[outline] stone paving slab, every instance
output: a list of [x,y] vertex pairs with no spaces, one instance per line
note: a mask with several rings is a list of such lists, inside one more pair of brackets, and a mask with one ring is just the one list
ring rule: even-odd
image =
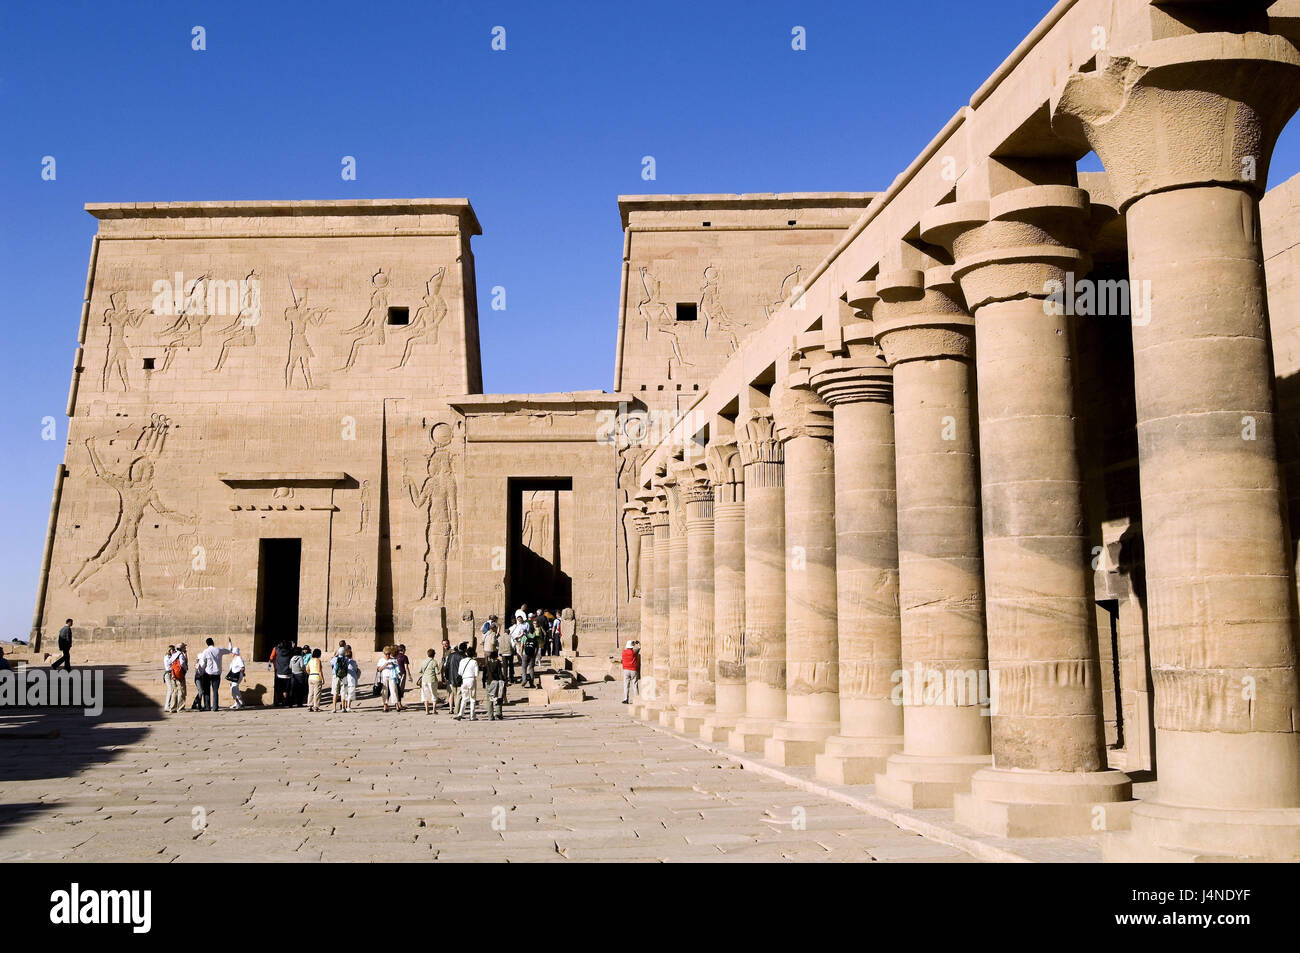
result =
[[[505,722],[461,722],[420,712],[335,714],[268,710],[228,711],[207,719],[188,712],[140,722],[138,712],[108,710],[100,720],[52,714],[62,734],[58,739],[14,740],[0,747],[0,861],[271,862],[409,861],[486,862],[854,862],[971,861],[971,856],[842,803],[791,786],[681,738],[630,721],[617,701],[619,689],[597,684],[588,689],[594,697],[563,718],[519,717],[527,705],[510,706]],[[128,727],[145,732],[137,743],[117,746],[109,758],[103,740]],[[16,721],[0,715],[0,734]]]

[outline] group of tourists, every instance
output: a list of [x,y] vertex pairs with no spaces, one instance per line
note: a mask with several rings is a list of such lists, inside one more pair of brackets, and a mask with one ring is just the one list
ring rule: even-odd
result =
[[[562,645],[560,616],[548,610],[530,611],[526,604],[514,613],[514,623],[503,632],[498,617],[491,614],[472,641],[453,645],[444,637],[440,654],[431,647],[416,670],[403,643],[384,646],[375,663],[372,697],[379,697],[383,711],[405,711],[404,699],[411,682],[418,688],[426,714],[436,714],[444,691],[446,708],[457,719],[477,720],[477,693],[481,684],[486,697],[486,718],[502,721],[508,685],[517,684],[526,689],[538,687],[537,662],[543,655],[558,654]],[[330,712],[356,711],[362,670],[353,647],[343,640],[327,659],[319,648],[282,641],[273,648],[267,664],[273,675],[272,707],[305,707],[312,712],[322,712],[328,679]],[[163,660],[163,676],[166,692],[164,711],[177,713],[185,709],[188,677],[193,676],[195,692],[190,711],[218,711],[220,682],[228,682],[232,709],[244,709],[241,686],[247,676],[247,664],[231,639],[221,648],[210,637],[192,664],[186,643],[169,644]],[[224,657],[233,656],[229,668],[223,675]]]

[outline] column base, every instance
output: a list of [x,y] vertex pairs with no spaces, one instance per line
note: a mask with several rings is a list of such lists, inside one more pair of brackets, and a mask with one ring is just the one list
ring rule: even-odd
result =
[[1103,860],[1112,862],[1300,862],[1300,808],[1282,808],[1247,810],[1225,810],[1176,806],[1144,801],[1133,807],[1130,832],[1108,835],[1103,842]]
[[888,758],[902,750],[902,738],[892,739],[859,738],[835,735],[826,740],[825,749],[815,757],[815,776],[822,780],[837,784],[852,785],[865,785],[874,783],[877,774],[886,771]]
[[1131,780],[1122,772],[1110,770],[1078,773],[984,768],[972,776],[970,793],[956,793],[953,803],[955,821],[984,833],[999,837],[1044,837],[1086,835],[1102,831],[1128,830],[1133,805]]
[[699,737],[706,742],[724,744],[728,742],[731,731],[735,729],[738,721],[743,715],[742,713],[728,712],[719,712],[715,711],[706,716],[699,729]]
[[728,746],[733,750],[750,754],[763,755],[765,742],[771,735],[776,722],[774,719],[764,719],[741,717],[728,737]]
[[658,723],[661,727],[672,728],[678,713],[677,709],[671,706],[667,706],[660,709],[657,713],[657,719]]
[[698,735],[703,723],[712,710],[712,706],[697,705],[686,707],[677,712],[673,725],[676,731],[691,735]]
[[914,809],[952,807],[954,795],[969,791],[972,776],[979,770],[991,766],[992,755],[939,757],[935,756],[918,756],[899,753],[888,758],[886,771],[876,776],[875,792],[878,797],[905,808]]
[[826,740],[837,732],[839,722],[810,723],[783,721],[775,724],[771,737],[764,741],[764,758],[786,767],[813,765],[816,757],[825,747]]
[[651,701],[644,704],[637,713],[637,717],[641,720],[650,723],[659,723],[661,713],[665,710],[664,705],[660,702]]

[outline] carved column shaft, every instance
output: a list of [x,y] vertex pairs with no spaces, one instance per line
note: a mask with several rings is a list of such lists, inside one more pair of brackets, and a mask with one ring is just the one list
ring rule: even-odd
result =
[[891,697],[901,662],[901,647],[898,590],[897,499],[892,374],[870,337],[869,324],[845,327],[846,340],[856,326],[858,340],[848,355],[823,363],[814,372],[811,383],[832,409],[834,418],[836,559],[840,729],[816,758],[817,776],[838,783],[872,783],[888,757],[902,748],[903,710]]
[[668,688],[668,707],[676,711],[687,704],[688,658],[687,646],[689,629],[687,597],[688,593],[688,557],[685,508],[682,488],[673,476],[664,481],[669,513],[669,526],[668,652],[667,666]]
[[710,741],[723,741],[746,709],[744,644],[745,608],[745,517],[744,472],[735,440],[718,440],[710,443],[706,455],[714,495],[713,522],[713,569],[715,660],[715,710],[701,729],[701,736]]
[[808,385],[808,371],[801,361],[792,371],[792,378],[774,393],[773,409],[785,464],[786,581],[785,598],[786,662],[786,716],[764,748],[766,757],[784,765],[811,765],[827,739],[838,730],[839,710],[838,630],[836,621],[835,490],[835,465],[831,410]]
[[[714,565],[715,551],[714,528],[714,495],[712,486],[702,474],[698,474],[685,488],[688,578],[687,582],[688,664],[687,706],[703,716],[701,709],[712,707],[716,702],[714,628]],[[698,724],[686,728],[698,730]]]
[[666,503],[661,490],[656,496],[650,515],[653,529],[654,573],[654,627],[651,676],[651,682],[646,693],[647,701],[661,710],[668,702],[669,622],[669,578],[671,554],[669,548],[669,520]]
[[745,474],[745,611],[744,646],[746,689],[746,713],[729,739],[732,747],[759,754],[774,724],[785,716],[785,531],[783,454],[775,435],[771,411],[761,410],[751,413],[741,424],[737,437]]

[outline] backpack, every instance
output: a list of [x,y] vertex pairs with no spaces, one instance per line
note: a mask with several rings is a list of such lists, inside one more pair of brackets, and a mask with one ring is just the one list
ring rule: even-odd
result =
[[462,681],[460,670],[461,663],[464,657],[458,654],[453,655],[454,663],[451,667],[450,679],[453,687],[461,687]]
[[304,673],[304,670],[301,656],[295,653],[290,659],[290,672],[295,675]]
[[178,655],[173,658],[170,667],[170,673],[173,678],[181,681],[184,677],[184,671],[182,663],[182,657]]
[[538,646],[535,638],[529,637],[523,641],[524,654],[526,658],[531,660],[536,657]]
[[333,668],[335,677],[342,679],[347,677],[348,673],[348,668],[347,659],[343,656],[336,656],[334,662]]

